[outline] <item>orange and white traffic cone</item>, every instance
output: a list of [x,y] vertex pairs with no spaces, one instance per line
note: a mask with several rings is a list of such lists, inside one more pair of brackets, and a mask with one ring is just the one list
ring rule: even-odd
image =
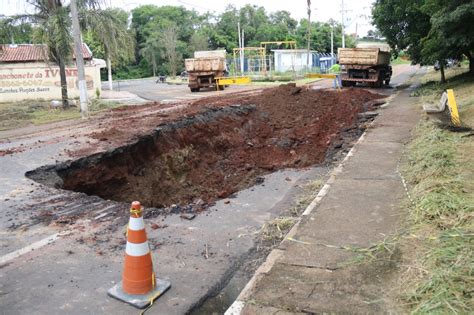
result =
[[144,212],[139,201],[133,201],[130,211],[130,219],[127,231],[127,241],[122,281],[108,291],[108,295],[133,305],[139,308],[143,308],[149,305],[162,294],[171,286],[170,282],[155,278],[153,269],[151,253],[149,247],[142,213]]

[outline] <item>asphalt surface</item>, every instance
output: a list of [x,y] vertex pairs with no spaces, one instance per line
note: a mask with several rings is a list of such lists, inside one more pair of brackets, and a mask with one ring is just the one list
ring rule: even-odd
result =
[[[137,312],[132,307],[108,297],[105,292],[120,279],[123,260],[123,230],[128,221],[113,215],[118,211],[127,212],[129,205],[82,194],[42,186],[26,178],[24,173],[40,166],[68,160],[65,150],[74,148],[81,139],[75,136],[77,128],[87,128],[86,124],[79,123],[72,126],[65,124],[27,136],[12,132],[0,135],[0,150],[12,148],[25,148],[13,154],[0,156],[0,206],[3,210],[0,215],[0,303],[2,312],[9,314],[60,314],[108,313],[127,314]],[[178,214],[151,219],[147,224],[157,276],[172,282],[172,288],[150,309],[149,314],[183,314],[203,302],[208,296],[218,293],[247,258],[255,245],[257,233],[266,222],[279,215],[290,206],[299,190],[298,186],[308,180],[326,177],[329,169],[317,168],[297,171],[289,170],[268,175],[263,185],[256,186],[240,193],[228,203],[220,200],[213,209],[191,221],[181,219]],[[192,94],[186,86],[157,84],[149,80],[122,83],[120,88],[150,100],[175,101],[198,97],[245,90],[245,86],[231,87],[223,92],[212,91]],[[50,224],[47,219],[51,212],[69,216],[77,214],[82,217],[74,223]],[[392,80],[394,85],[401,84],[414,73],[408,67]],[[148,228],[154,223],[167,227],[154,230]],[[397,89],[386,89],[378,92],[391,94]],[[317,84],[328,84],[327,80]]]
[[[211,88],[205,89],[195,93],[191,92],[185,81],[181,84],[156,83],[156,80],[152,79],[141,79],[139,80],[123,80],[115,81],[112,88],[116,91],[125,91],[130,92],[146,100],[153,101],[158,101],[163,103],[194,100],[202,98],[247,90],[261,88],[261,86],[238,85],[226,87],[224,91],[217,91]],[[102,82],[102,88],[107,91],[108,88],[108,84]]]

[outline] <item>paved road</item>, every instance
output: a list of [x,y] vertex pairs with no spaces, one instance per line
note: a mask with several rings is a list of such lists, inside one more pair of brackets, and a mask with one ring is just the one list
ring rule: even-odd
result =
[[[169,102],[185,101],[192,100],[229,93],[255,89],[260,89],[269,86],[259,85],[241,85],[229,86],[223,91],[216,91],[213,89],[204,89],[197,93],[192,93],[189,89],[186,84],[168,84],[156,83],[156,79],[141,79],[137,80],[124,80],[114,81],[114,90],[119,91],[126,91],[134,94],[144,99],[152,101]],[[409,65],[399,65],[394,67],[394,74],[391,81],[390,87],[382,89],[373,89],[375,92],[387,94],[393,93],[393,89],[395,89],[405,82],[411,74]],[[312,84],[313,88],[333,88],[333,80],[329,79],[325,79]],[[103,81],[102,86],[103,90],[108,90],[108,84]],[[367,88],[365,87],[356,87],[359,88]]]
[[[203,89],[197,93],[192,93],[186,84],[168,84],[158,83],[153,79],[144,79],[140,80],[134,80],[118,81],[114,82],[114,90],[119,91],[128,91],[144,99],[152,101],[159,101],[163,103],[170,102],[193,100],[213,96],[253,89],[258,89],[262,87],[258,86],[248,86],[244,85],[240,86],[229,86],[223,91],[217,91],[213,89]],[[108,84],[103,83],[103,89],[108,90]]]

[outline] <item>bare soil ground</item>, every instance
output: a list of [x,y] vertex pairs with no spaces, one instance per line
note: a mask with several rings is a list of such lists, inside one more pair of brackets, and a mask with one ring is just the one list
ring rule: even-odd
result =
[[[99,123],[100,129],[89,134],[97,145],[89,145],[84,148],[68,152],[72,156],[86,156],[77,160],[39,169],[27,175],[47,185],[99,196],[105,199],[129,202],[137,199],[147,206],[160,208],[173,206],[193,204],[192,212],[199,211],[217,199],[231,196],[235,192],[259,182],[261,175],[283,168],[301,168],[320,163],[360,133],[364,126],[360,124],[360,113],[372,109],[379,104],[382,96],[360,89],[350,89],[341,91],[327,90],[314,90],[289,84],[256,93],[209,98],[171,108],[155,104],[111,110],[108,117]],[[101,149],[109,151],[92,154]]]

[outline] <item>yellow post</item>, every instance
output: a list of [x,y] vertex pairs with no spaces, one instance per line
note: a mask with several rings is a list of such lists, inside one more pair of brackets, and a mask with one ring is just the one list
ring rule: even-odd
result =
[[217,77],[219,78],[215,78],[217,83],[217,85],[221,86],[224,85],[230,85],[247,84],[251,82],[251,81],[250,77]]
[[304,76],[307,78],[323,78],[334,79],[338,76],[335,74],[331,74],[313,73],[309,73]]
[[454,92],[451,88],[447,90],[448,102],[448,106],[450,110],[451,120],[453,124],[457,127],[461,127],[461,123],[457,104],[455,99]]

